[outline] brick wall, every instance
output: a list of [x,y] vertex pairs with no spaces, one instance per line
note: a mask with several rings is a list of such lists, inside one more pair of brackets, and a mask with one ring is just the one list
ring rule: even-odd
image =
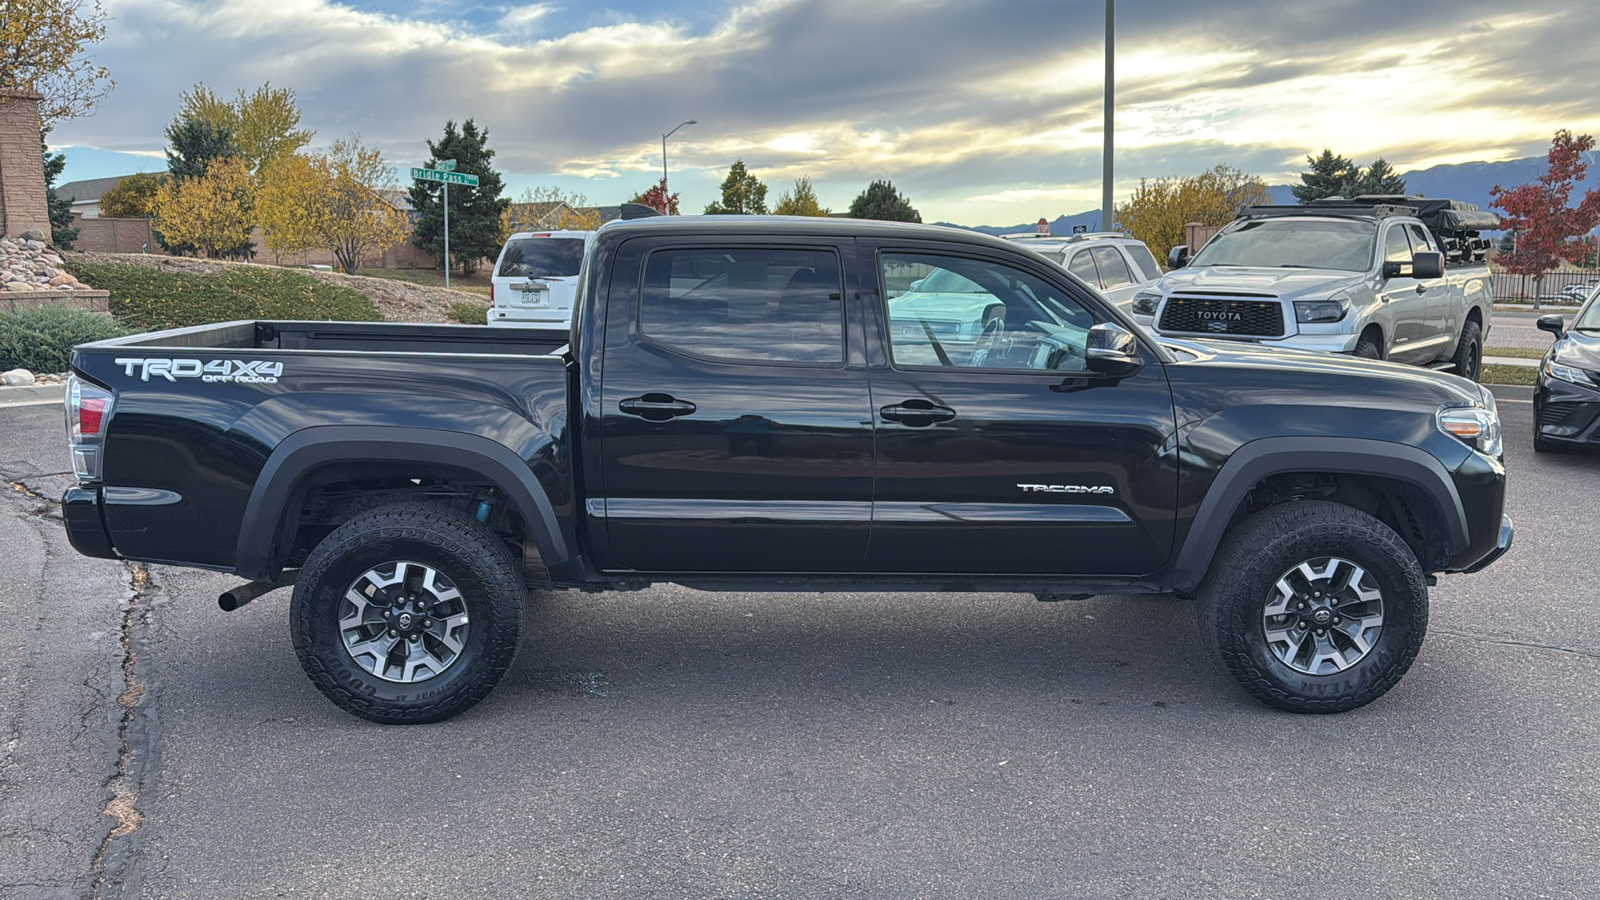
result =
[[[1195,253],[1219,231],[1224,226],[1208,226],[1197,223],[1186,223],[1185,228],[1185,234],[1188,251],[1191,256]],[[1162,260],[1163,266],[1166,260]]]
[[140,253],[165,254],[153,234],[148,220],[141,218],[97,218],[76,218],[73,225],[81,230],[73,245],[75,250],[114,253]]
[[48,243],[51,234],[45,190],[38,103],[42,94],[0,88],[0,236],[15,237],[30,229],[40,230]]

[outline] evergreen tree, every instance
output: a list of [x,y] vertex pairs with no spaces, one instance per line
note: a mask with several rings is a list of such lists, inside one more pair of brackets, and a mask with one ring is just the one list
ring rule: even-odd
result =
[[229,128],[200,118],[179,116],[164,130],[170,146],[166,154],[169,171],[174,178],[180,179],[202,175],[209,164],[217,158],[239,156],[238,147]]
[[747,170],[740,158],[730,168],[728,174],[721,185],[722,199],[720,203],[714,202],[706,206],[705,211],[706,215],[727,214],[746,214],[765,215],[768,211],[765,202],[767,186]]
[[1319,199],[1338,196],[1354,196],[1350,191],[1361,179],[1361,168],[1348,158],[1334,154],[1325,147],[1319,157],[1306,156],[1310,171],[1300,175],[1303,184],[1290,187],[1299,204],[1308,204]]
[[922,223],[922,219],[919,212],[886,180],[872,182],[866,190],[851,202],[848,215],[853,218]]
[[53,154],[49,152],[42,132],[41,136],[48,214],[51,227],[51,242],[57,249],[70,250],[81,229],[72,227],[72,201],[58,196],[54,187],[55,181],[63,170],[66,162],[65,155],[60,153]]
[[[435,168],[438,160],[456,160],[455,172],[477,175],[479,186],[452,185],[449,194],[449,232],[451,263],[465,275],[471,276],[484,260],[496,257],[501,249],[501,217],[510,208],[510,199],[501,197],[504,187],[501,175],[489,166],[495,151],[487,147],[488,129],[480,129],[470,117],[457,129],[455,121],[447,121],[441,141],[428,141],[430,156],[424,168]],[[413,245],[444,260],[444,225],[443,184],[430,181],[415,181],[408,194],[411,204],[420,213],[412,238]]]
[[1393,168],[1385,158],[1379,156],[1360,176],[1344,196],[1352,197],[1364,195],[1404,195],[1406,190],[1406,182]]

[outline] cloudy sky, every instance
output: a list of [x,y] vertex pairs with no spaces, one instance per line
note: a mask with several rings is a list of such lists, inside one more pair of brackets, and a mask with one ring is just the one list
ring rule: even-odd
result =
[[[769,202],[801,175],[812,177],[824,205],[842,210],[872,179],[890,178],[929,221],[1007,225],[1097,207],[1100,196],[1104,0],[552,0],[536,3],[348,0],[101,0],[110,17],[107,40],[91,53],[118,81],[95,115],[59,125],[50,143],[70,148],[64,181],[164,168],[162,130],[176,112],[179,93],[200,82],[225,95],[266,83],[294,89],[317,146],[356,131],[400,168],[421,164],[447,118],[486,126],[511,194],[541,183],[583,192],[594,203],[619,203],[660,179],[662,133],[693,117],[668,144],[672,186],[690,212],[717,198],[717,185],[737,157],[769,185]],[[1437,164],[1541,155],[1556,128],[1600,134],[1600,3],[1541,0],[1121,0],[1117,4],[1117,196],[1124,199],[1141,177],[1196,173],[1222,162],[1284,184],[1324,145],[1363,162],[1382,154],[1403,171]]]

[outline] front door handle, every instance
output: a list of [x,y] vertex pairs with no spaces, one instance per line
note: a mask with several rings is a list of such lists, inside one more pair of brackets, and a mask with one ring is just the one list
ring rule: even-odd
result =
[[955,410],[942,406],[936,405],[925,399],[909,399],[900,404],[881,407],[879,413],[884,419],[901,423],[911,427],[923,427],[937,423],[953,420],[956,416]]
[[625,399],[619,402],[619,407],[622,412],[656,422],[662,422],[678,416],[684,416],[694,413],[698,408],[691,402],[679,400],[666,393],[652,392],[638,397]]
[[1418,284],[1416,287],[1416,293],[1421,294],[1425,293],[1428,289],[1425,284]]

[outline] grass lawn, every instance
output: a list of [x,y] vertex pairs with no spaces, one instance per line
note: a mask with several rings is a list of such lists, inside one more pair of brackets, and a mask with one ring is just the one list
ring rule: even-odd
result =
[[1545,354],[1544,350],[1528,348],[1498,347],[1486,347],[1483,352],[1485,356],[1492,356],[1510,358],[1533,359],[1542,359]]
[[[394,280],[426,286],[444,288],[444,275],[441,270],[425,269],[363,269],[356,270],[356,275]],[[450,289],[480,295],[487,297],[490,293],[491,280],[488,269],[481,269],[473,276],[463,276],[452,273],[450,281]]]
[[1480,378],[1480,383],[1489,384],[1534,386],[1535,378],[1538,370],[1531,367],[1497,364],[1484,364]]

